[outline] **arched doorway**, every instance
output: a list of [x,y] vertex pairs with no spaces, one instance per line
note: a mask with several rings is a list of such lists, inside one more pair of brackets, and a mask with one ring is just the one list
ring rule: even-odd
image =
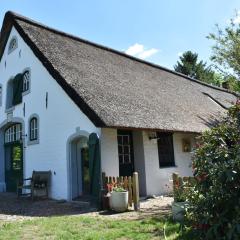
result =
[[71,187],[71,200],[77,199],[81,196],[90,194],[90,181],[89,160],[88,138],[88,137],[84,136],[79,136],[75,138],[70,142],[70,174],[71,176],[70,181]]
[[69,138],[67,143],[68,163],[68,198],[70,201],[76,199],[80,197],[86,197],[95,198],[97,201],[100,193],[101,185],[100,148],[99,143],[99,136],[95,133],[89,133],[85,131],[79,130]]
[[22,133],[22,124],[20,123],[15,123],[5,128],[4,135],[4,153],[5,177],[6,191],[9,192],[16,192],[17,188],[17,182],[23,178],[23,154]]

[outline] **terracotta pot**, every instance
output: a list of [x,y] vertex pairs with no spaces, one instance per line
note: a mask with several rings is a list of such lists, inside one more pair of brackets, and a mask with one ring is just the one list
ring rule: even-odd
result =
[[127,210],[128,208],[128,191],[122,192],[117,192],[113,191],[111,194],[110,201],[110,208],[115,211],[118,212],[123,212]]

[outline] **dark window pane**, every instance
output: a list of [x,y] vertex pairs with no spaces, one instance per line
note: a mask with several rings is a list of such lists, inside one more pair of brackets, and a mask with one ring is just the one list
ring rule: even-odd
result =
[[158,133],[158,147],[159,159],[159,163],[160,167],[164,167],[173,166],[175,165],[174,158],[173,141],[173,137],[171,133]]
[[23,81],[23,75],[21,74],[17,74],[14,79],[13,82],[13,88],[12,105],[14,106],[22,102],[22,97]]
[[118,153],[121,154],[123,153],[123,148],[120,144],[118,147]]
[[119,156],[119,163],[122,164],[124,163],[124,158],[122,154],[120,155]]
[[118,139],[118,144],[121,144],[119,145],[123,144],[122,137],[123,136],[119,136],[117,137]]
[[129,136],[123,136],[123,143],[124,145],[128,145],[129,143]]
[[124,155],[124,163],[130,163],[131,162],[130,159],[130,155]]
[[124,146],[124,154],[129,154],[130,152],[130,146]]

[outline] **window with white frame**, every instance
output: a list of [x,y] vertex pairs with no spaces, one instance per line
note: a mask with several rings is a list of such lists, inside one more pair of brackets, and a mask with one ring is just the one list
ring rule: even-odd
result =
[[8,49],[8,54],[9,54],[13,51],[18,47],[17,38],[15,37],[13,37],[10,41]]
[[21,140],[22,132],[22,128],[21,124],[15,124],[11,126],[6,129],[5,134],[5,143],[10,143],[14,142],[19,141]]
[[38,140],[38,134],[39,136],[38,132],[39,130],[38,123],[38,118],[36,117],[32,117],[30,120],[29,132],[30,136],[30,141],[33,141]]
[[23,92],[25,92],[29,91],[30,85],[30,71],[28,70],[24,72],[23,75]]

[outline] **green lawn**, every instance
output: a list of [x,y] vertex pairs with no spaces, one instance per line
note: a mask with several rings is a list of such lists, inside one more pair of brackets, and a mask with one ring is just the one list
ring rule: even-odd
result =
[[[184,239],[182,238],[178,238],[178,233],[179,225],[167,219],[150,218],[143,220],[112,220],[108,218],[69,216],[64,216],[62,217],[55,217],[43,218],[19,222],[5,223],[6,224],[0,223],[0,239],[8,240],[21,239],[27,240],[28,239],[65,239],[67,240],[72,239],[101,240],[110,240],[117,239],[121,240],[132,239],[140,240],[145,239],[149,240],[152,239],[165,239],[169,240],[178,239]],[[167,238],[163,237],[165,233]]]

